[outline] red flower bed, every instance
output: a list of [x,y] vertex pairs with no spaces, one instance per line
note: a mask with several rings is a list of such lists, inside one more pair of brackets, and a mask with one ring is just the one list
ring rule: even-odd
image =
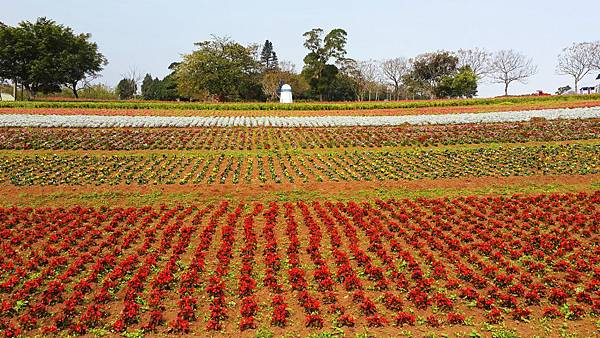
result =
[[351,330],[368,328],[373,331],[420,325],[426,329],[484,323],[510,325],[519,321],[570,320],[592,327],[600,309],[600,237],[600,192],[575,194],[499,197],[464,197],[453,199],[382,200],[373,202],[277,202],[232,206],[226,201],[201,207],[117,208],[0,208],[0,330],[5,336],[62,334],[84,335],[100,329],[116,333],[138,330],[157,334],[184,333],[210,336],[210,331],[251,333],[263,326],[282,331],[293,329],[317,331],[336,326]]

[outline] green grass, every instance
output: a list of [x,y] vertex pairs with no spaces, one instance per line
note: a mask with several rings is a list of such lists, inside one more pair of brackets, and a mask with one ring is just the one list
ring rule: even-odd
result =
[[549,96],[538,97],[534,96],[487,98],[440,100],[399,101],[383,102],[354,102],[332,103],[306,102],[290,104],[270,103],[216,103],[194,102],[115,101],[30,101],[0,102],[0,108],[64,108],[113,109],[126,109],[130,110],[143,109],[178,110],[219,110],[223,111],[232,110],[247,110],[280,111],[345,110],[390,109],[413,108],[440,107],[470,106],[477,105],[504,105],[549,102],[566,102],[600,100],[600,93],[591,95]]
[[461,196],[476,195],[482,196],[499,195],[510,196],[515,194],[528,195],[547,193],[561,193],[599,190],[600,180],[574,185],[556,183],[552,184],[538,184],[531,182],[514,185],[491,184],[487,186],[474,188],[437,188],[425,189],[391,188],[387,189],[379,188],[364,190],[329,192],[319,192],[296,189],[287,191],[259,192],[251,196],[241,197],[235,192],[208,197],[201,191],[203,187],[188,189],[184,192],[170,193],[161,191],[160,187],[152,188],[146,194],[138,191],[78,192],[62,191],[58,192],[29,194],[24,192],[16,196],[0,196],[0,207],[23,206],[35,207],[84,205],[97,207],[102,206],[126,206],[196,204],[201,205],[226,199],[235,202],[242,201],[246,203],[275,201],[288,202],[324,200],[328,200],[345,202],[353,200],[365,201],[395,199],[440,198],[444,197],[453,198]]

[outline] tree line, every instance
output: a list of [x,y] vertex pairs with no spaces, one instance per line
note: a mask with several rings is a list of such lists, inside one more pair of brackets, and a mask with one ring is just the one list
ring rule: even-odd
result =
[[[272,42],[267,40],[262,44],[243,45],[229,38],[214,36],[209,40],[198,42],[195,50],[169,65],[169,74],[161,79],[134,71],[124,74],[114,90],[114,95],[121,99],[229,101],[277,101],[282,82],[292,85],[295,98],[301,100],[346,101],[455,98],[468,98],[476,96],[478,84],[484,81],[503,84],[504,95],[508,95],[510,85],[516,82],[526,83],[529,78],[537,73],[537,68],[532,59],[514,50],[503,50],[492,52],[477,48],[425,53],[412,58],[399,57],[385,60],[357,60],[347,56],[347,31],[338,28],[325,33],[324,29],[316,28],[303,34],[306,53],[301,70],[297,71],[295,65],[285,61],[280,61]],[[0,23],[0,78],[18,84],[34,98],[38,93],[71,92],[75,98],[82,91],[100,96],[111,88],[92,83],[107,64],[106,58],[99,52],[97,44],[90,40],[91,34],[75,34],[72,29],[45,18],[41,18],[33,23],[24,21],[13,27]],[[600,42],[585,42],[566,47],[558,57],[557,74],[572,76],[576,93],[580,81],[595,70],[600,70]],[[558,93],[570,90],[571,86],[564,86]]]
[[0,78],[10,80],[15,84],[19,84],[33,96],[38,92],[47,93],[60,91],[62,87],[67,87],[77,98],[79,89],[89,83],[92,79],[96,78],[107,62],[106,58],[99,52],[97,44],[90,41],[91,34],[75,34],[72,29],[45,18],[40,18],[34,23],[24,21],[14,28],[0,23]]

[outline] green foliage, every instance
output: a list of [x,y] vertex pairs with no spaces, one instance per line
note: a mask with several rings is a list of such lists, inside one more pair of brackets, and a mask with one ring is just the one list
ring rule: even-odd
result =
[[[88,85],[78,90],[78,99],[104,100],[117,100],[118,96],[115,91],[115,89],[104,84],[95,84],[93,85]],[[63,98],[75,98],[73,91],[67,87],[63,87],[59,93],[52,93],[47,95],[41,94],[37,96],[37,99],[50,98],[54,97]]]
[[149,100],[172,101],[178,99],[177,85],[173,78],[172,74],[167,76],[162,80],[157,79],[159,78],[152,78],[150,74],[146,74],[141,86],[141,91],[143,99]]
[[492,332],[492,337],[495,338],[518,338],[520,337],[516,331],[512,329],[501,328]]
[[268,40],[266,40],[261,51],[260,62],[262,66],[265,71],[273,71],[279,69],[278,59],[277,55],[273,48],[273,43]]
[[573,89],[572,88],[570,85],[566,85],[568,86],[559,87],[557,91],[556,92],[557,95],[562,95],[567,92]]
[[270,338],[274,336],[274,334],[269,328],[265,327],[262,327],[258,329],[256,333],[256,338]]
[[482,98],[447,100],[396,101],[388,102],[362,102],[340,103],[324,103],[312,102],[288,104],[272,103],[217,103],[195,102],[121,102],[117,101],[107,102],[79,101],[20,101],[12,102],[0,101],[0,107],[5,108],[77,108],[100,109],[134,109],[189,110],[248,110],[277,111],[302,111],[325,110],[364,110],[387,109],[429,108],[436,107],[456,107],[482,105],[494,106],[498,105],[529,104],[541,104],[553,102],[572,102],[600,100],[600,93],[590,95],[537,96]]
[[441,98],[455,98],[462,97],[471,98],[475,96],[477,92],[477,77],[468,65],[459,70],[456,74],[444,76],[435,89],[436,97]]
[[448,77],[454,77],[457,72],[458,58],[449,52],[445,51],[422,54],[413,60],[411,72],[405,76],[404,81],[410,91],[419,95],[423,95],[429,98],[437,98],[437,91],[441,81],[445,79],[445,85],[448,85]]
[[116,90],[118,96],[120,100],[129,100],[133,98],[137,90],[137,85],[134,79],[127,79],[123,78],[118,84]]
[[184,55],[182,62],[176,66],[175,77],[178,89],[180,93],[191,98],[200,100],[213,99],[220,102],[242,100],[253,100],[262,99],[262,88],[260,84],[259,63],[254,57],[254,50],[250,47],[246,47],[228,39],[215,37],[211,40],[197,43],[198,49],[190,54]]
[[73,92],[76,98],[79,83],[87,78],[92,78],[100,72],[107,63],[106,59],[98,50],[98,46],[89,40],[91,36],[87,34],[75,34],[72,29],[45,18],[40,18],[34,23],[24,21],[15,27],[4,26],[0,28],[0,78],[15,80],[21,83],[34,97],[38,92],[47,93],[60,91],[62,85],[68,86]]
[[343,61],[346,54],[345,46],[347,41],[347,33],[341,29],[335,29],[331,31],[323,38],[323,29],[316,28],[303,34],[305,41],[304,45],[309,51],[304,60],[305,65],[302,71],[302,75],[310,85],[313,94],[321,99],[327,98],[331,99],[337,95],[332,94],[332,90],[336,87],[337,76],[339,71],[337,67],[327,63],[333,58],[337,64]]
[[278,92],[280,85],[280,80],[288,84],[292,87],[295,100],[296,99],[308,98],[310,88],[309,85],[302,76],[291,71],[275,70],[274,71],[264,72],[261,78],[261,82],[264,95],[269,99],[273,100],[277,100],[278,96]]

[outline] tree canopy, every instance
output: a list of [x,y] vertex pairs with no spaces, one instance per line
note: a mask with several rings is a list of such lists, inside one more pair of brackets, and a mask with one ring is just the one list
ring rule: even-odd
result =
[[262,66],[265,71],[273,71],[279,69],[279,64],[277,55],[274,50],[272,42],[266,40],[261,51],[260,58],[260,62]]
[[45,18],[40,18],[34,23],[24,21],[20,23],[16,27],[0,26],[0,77],[12,80],[21,83],[34,97],[37,92],[46,93],[60,91],[61,86],[68,86],[73,92],[76,97],[79,84],[87,79],[95,77],[107,63],[106,59],[98,50],[98,46],[90,40],[91,34],[75,34],[72,29]]
[[137,91],[137,84],[134,79],[128,78],[123,78],[118,84],[116,88],[117,95],[119,96],[119,99],[124,100],[128,100],[133,98]]
[[196,43],[198,49],[190,54],[184,55],[181,63],[176,66],[175,77],[178,89],[182,94],[194,99],[213,99],[219,101],[228,101],[258,99],[262,97],[262,90],[259,79],[260,63],[255,58],[255,48],[247,47],[226,38],[215,37],[211,40]]
[[312,92],[322,100],[324,96],[329,96],[335,86],[336,79],[339,69],[334,65],[329,63],[332,58],[337,64],[343,61],[347,53],[345,47],[347,40],[347,33],[342,29],[334,29],[323,37],[324,31],[320,28],[316,28],[303,34],[305,38],[304,46],[310,51],[305,57],[304,60],[305,65],[303,69],[302,74],[306,80],[310,85]]
[[436,98],[439,93],[437,88],[441,80],[455,75],[457,72],[458,58],[451,53],[446,51],[440,51],[438,52],[428,53],[417,56],[412,62],[411,71],[405,77],[405,82],[412,86],[414,91],[431,98]]

